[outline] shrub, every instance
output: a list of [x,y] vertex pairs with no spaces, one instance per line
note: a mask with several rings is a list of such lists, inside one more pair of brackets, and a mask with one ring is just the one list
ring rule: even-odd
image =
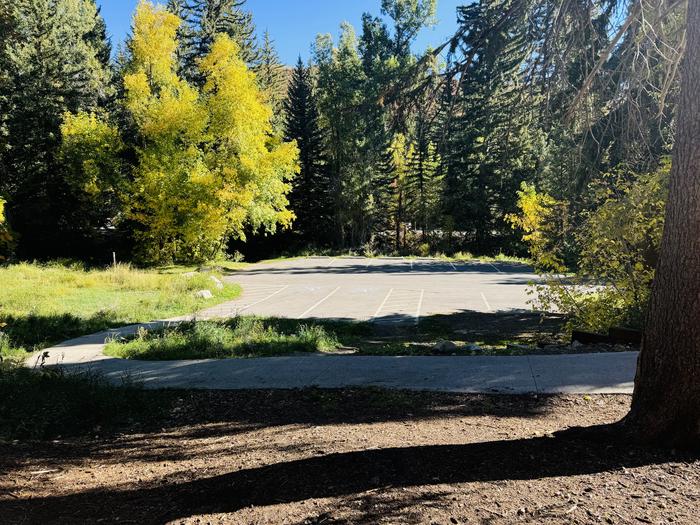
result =
[[6,262],[12,255],[14,250],[15,244],[14,238],[10,230],[6,220],[4,209],[6,202],[4,199],[0,198],[0,264]]
[[603,331],[612,326],[642,327],[653,279],[663,227],[670,165],[664,162],[655,172],[638,174],[628,170],[620,170],[606,175],[591,188],[595,202],[593,209],[584,215],[583,223],[574,236],[580,248],[577,276],[565,278],[558,274],[564,269],[556,240],[552,242],[551,231],[556,236],[557,228],[551,226],[553,200],[537,194],[529,187],[521,197],[522,215],[512,222],[526,230],[524,238],[529,244],[538,269],[548,275],[545,284],[536,286],[537,299],[533,302],[538,309],[558,311],[570,315],[569,327]]

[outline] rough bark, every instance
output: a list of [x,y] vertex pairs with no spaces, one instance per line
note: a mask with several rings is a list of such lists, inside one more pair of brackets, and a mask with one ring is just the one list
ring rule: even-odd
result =
[[700,446],[700,0],[689,0],[687,20],[687,47],[681,73],[681,98],[678,110],[676,138],[665,227],[641,353],[638,363],[632,407],[624,423],[637,439],[650,443],[694,447]]

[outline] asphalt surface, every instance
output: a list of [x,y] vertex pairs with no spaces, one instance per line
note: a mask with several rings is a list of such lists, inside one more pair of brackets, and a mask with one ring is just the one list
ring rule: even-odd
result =
[[455,314],[463,311],[490,312],[521,310],[529,310],[527,290],[529,283],[538,279],[530,268],[522,264],[470,262],[453,262],[436,259],[373,258],[351,257],[319,257],[287,260],[256,265],[228,276],[226,280],[242,285],[243,293],[239,299],[204,311],[198,316],[207,318],[230,317],[241,314],[295,318],[337,319],[383,323],[412,323],[426,316]]

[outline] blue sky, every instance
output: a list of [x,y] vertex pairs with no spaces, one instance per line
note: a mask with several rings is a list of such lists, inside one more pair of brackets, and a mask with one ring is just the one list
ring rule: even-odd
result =
[[[359,31],[362,12],[368,11],[376,16],[380,14],[380,0],[247,0],[248,7],[253,13],[259,33],[269,30],[284,63],[293,64],[300,53],[305,60],[310,56],[310,46],[318,33],[330,33],[337,36],[339,23],[349,20]],[[438,0],[438,25],[433,29],[426,29],[419,37],[415,48],[422,50],[431,45],[435,46],[445,41],[456,30],[456,7],[469,2],[466,0]],[[131,17],[138,0],[97,0],[107,24],[115,48],[124,38],[129,31]]]

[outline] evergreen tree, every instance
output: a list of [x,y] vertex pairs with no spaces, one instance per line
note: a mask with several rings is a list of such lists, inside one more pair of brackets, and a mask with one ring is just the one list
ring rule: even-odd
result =
[[290,141],[296,140],[299,151],[300,172],[293,184],[293,189],[289,197],[290,207],[296,216],[295,227],[307,242],[324,245],[330,242],[333,229],[333,201],[332,188],[324,152],[324,135],[320,121],[310,68],[305,67],[300,57],[292,75],[285,104],[286,121],[285,126],[285,140]]
[[251,12],[245,11],[245,0],[169,0],[167,9],[182,21],[177,34],[179,48],[177,52],[180,65],[180,73],[186,80],[200,84],[204,83],[196,62],[208,54],[217,34],[225,34],[237,44],[239,57],[250,67],[254,67],[260,58],[256,37],[256,31]]
[[[481,253],[506,247],[509,240],[516,241],[504,219],[506,214],[515,211],[515,195],[523,180],[532,180],[536,175],[537,159],[530,122],[532,116],[529,109],[523,102],[523,93],[519,86],[521,70],[525,58],[526,42],[526,20],[524,10],[510,0],[484,1],[459,9],[459,21],[466,35],[461,44],[466,54],[473,54],[473,58],[458,80],[458,89],[453,93],[451,123],[446,148],[441,152],[446,166],[446,211],[454,222],[456,229],[464,233],[467,247]],[[484,39],[484,28],[493,25],[505,11],[509,14],[508,22],[501,31],[493,31]],[[455,88],[449,83],[447,89],[451,91]]]
[[284,117],[283,113],[286,84],[286,73],[284,65],[281,62],[272,40],[268,31],[265,31],[262,46],[260,49],[260,58],[254,69],[257,77],[258,85],[265,95],[273,111],[273,126],[276,131],[280,131],[284,126]]
[[324,128],[328,130],[328,157],[334,197],[335,219],[338,243],[347,246],[358,246],[366,241],[371,234],[373,214],[372,173],[380,166],[366,161],[366,120],[363,114],[358,114],[357,107],[364,99],[366,80],[358,50],[357,38],[352,25],[345,23],[342,27],[338,48],[334,47],[330,35],[319,36],[315,48],[315,60],[318,70],[318,82],[319,104]]
[[0,97],[3,108],[4,130],[0,164],[3,168],[0,190],[8,199],[7,213],[11,226],[18,234],[20,240],[19,253],[25,255],[65,254],[83,243],[78,232],[73,232],[73,218],[81,213],[63,179],[64,173],[58,164],[57,155],[60,139],[60,127],[65,111],[96,110],[110,95],[111,71],[105,62],[108,44],[103,31],[104,27],[93,0],[18,0],[3,8],[3,18],[9,19],[11,30],[0,51]]

